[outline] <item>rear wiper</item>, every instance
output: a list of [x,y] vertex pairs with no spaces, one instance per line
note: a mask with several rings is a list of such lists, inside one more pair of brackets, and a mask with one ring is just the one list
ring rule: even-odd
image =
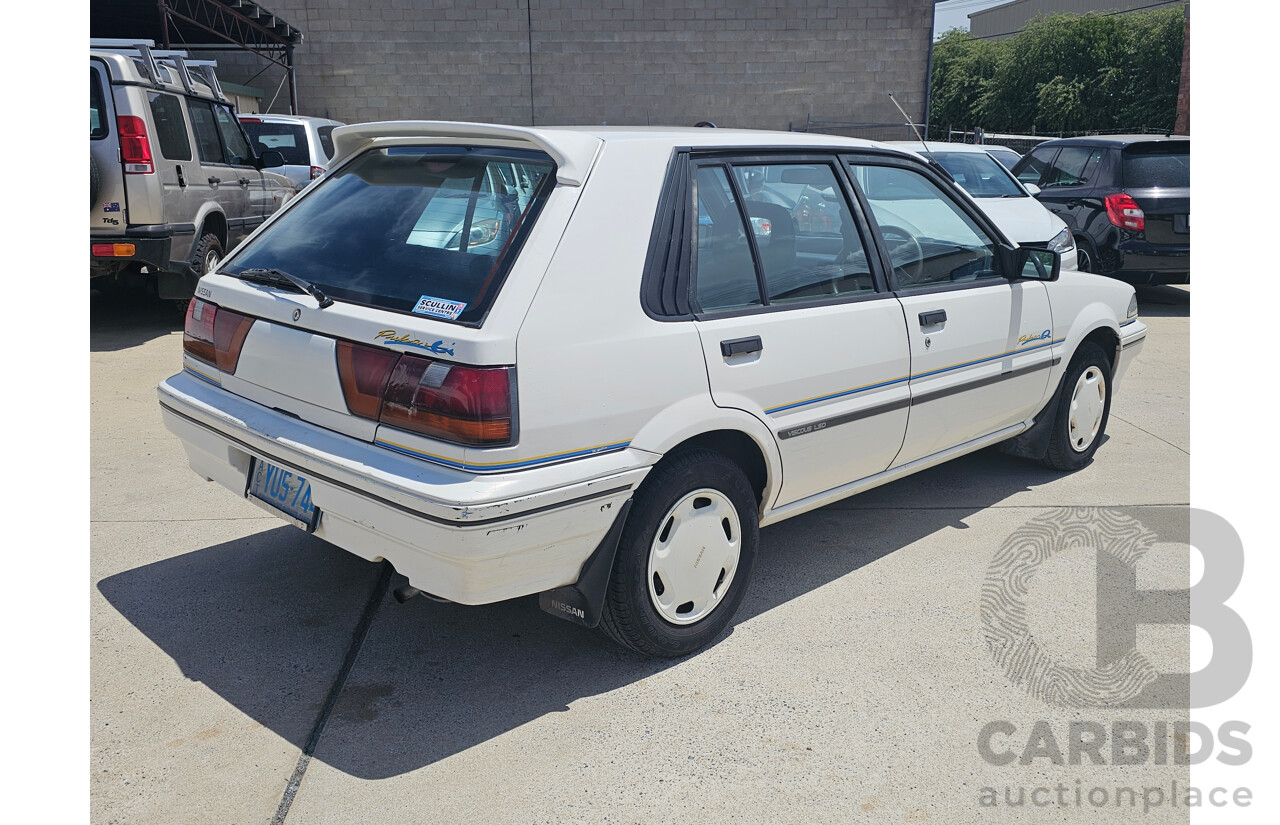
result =
[[331,305],[335,302],[316,286],[300,278],[278,269],[272,268],[252,268],[241,271],[236,277],[244,281],[282,286],[292,286],[312,296],[322,309]]

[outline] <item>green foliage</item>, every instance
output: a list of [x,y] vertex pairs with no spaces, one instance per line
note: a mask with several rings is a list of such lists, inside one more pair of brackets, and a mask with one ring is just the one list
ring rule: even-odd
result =
[[933,56],[931,121],[935,125],[953,124],[957,129],[980,125],[989,131],[1031,132],[1111,131],[1141,127],[1169,129],[1173,124],[1184,40],[1184,13],[1181,7],[1127,15],[1056,15],[1034,19],[1019,35],[1003,40],[980,40],[957,28],[947,32],[934,44]]

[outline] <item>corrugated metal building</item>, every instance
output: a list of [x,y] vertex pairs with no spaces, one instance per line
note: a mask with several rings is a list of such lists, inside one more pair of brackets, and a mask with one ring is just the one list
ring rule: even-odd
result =
[[971,35],[983,39],[1001,39],[1020,33],[1028,22],[1041,15],[1051,15],[1060,13],[1081,14],[1092,12],[1124,14],[1186,5],[1187,0],[1014,0],[1008,3],[968,15]]

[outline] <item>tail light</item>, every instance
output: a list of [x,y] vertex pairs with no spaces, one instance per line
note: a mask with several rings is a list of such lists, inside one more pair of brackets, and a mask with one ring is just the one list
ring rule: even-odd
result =
[[1142,232],[1145,228],[1145,216],[1143,211],[1133,199],[1127,193],[1115,193],[1105,197],[1104,202],[1108,217],[1112,224],[1122,228]]
[[154,165],[145,123],[141,117],[122,115],[117,117],[121,157],[125,173],[134,174],[154,174]]
[[188,307],[184,328],[183,349],[186,354],[217,367],[221,372],[234,373],[245,339],[254,319],[193,297]]
[[102,243],[100,244],[91,244],[91,255],[98,257],[131,257],[136,253],[136,248],[135,244],[129,243]]
[[310,166],[310,179],[314,180],[320,177],[324,174],[325,170],[323,167],[315,166]]
[[385,424],[446,441],[468,445],[491,446],[511,444],[514,434],[513,393],[514,367],[473,367],[339,341],[337,351],[338,369],[347,404],[353,414]]

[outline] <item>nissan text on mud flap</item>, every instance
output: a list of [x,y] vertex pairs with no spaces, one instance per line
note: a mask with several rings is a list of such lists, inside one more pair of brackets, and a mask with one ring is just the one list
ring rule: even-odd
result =
[[387,559],[421,592],[472,606],[538,593],[543,609],[654,657],[686,655],[718,637],[744,597],[756,555],[760,528],[992,444],[1066,472],[1089,464],[1103,439],[1113,393],[1147,334],[1129,285],[1061,268],[1059,253],[1014,245],[956,183],[908,152],[872,142],[821,135],[702,129],[530,128],[468,123],[396,122],[339,127],[333,167],[203,278],[186,317],[182,370],[158,387],[164,422],[183,442],[192,469],[314,535],[369,560]]

